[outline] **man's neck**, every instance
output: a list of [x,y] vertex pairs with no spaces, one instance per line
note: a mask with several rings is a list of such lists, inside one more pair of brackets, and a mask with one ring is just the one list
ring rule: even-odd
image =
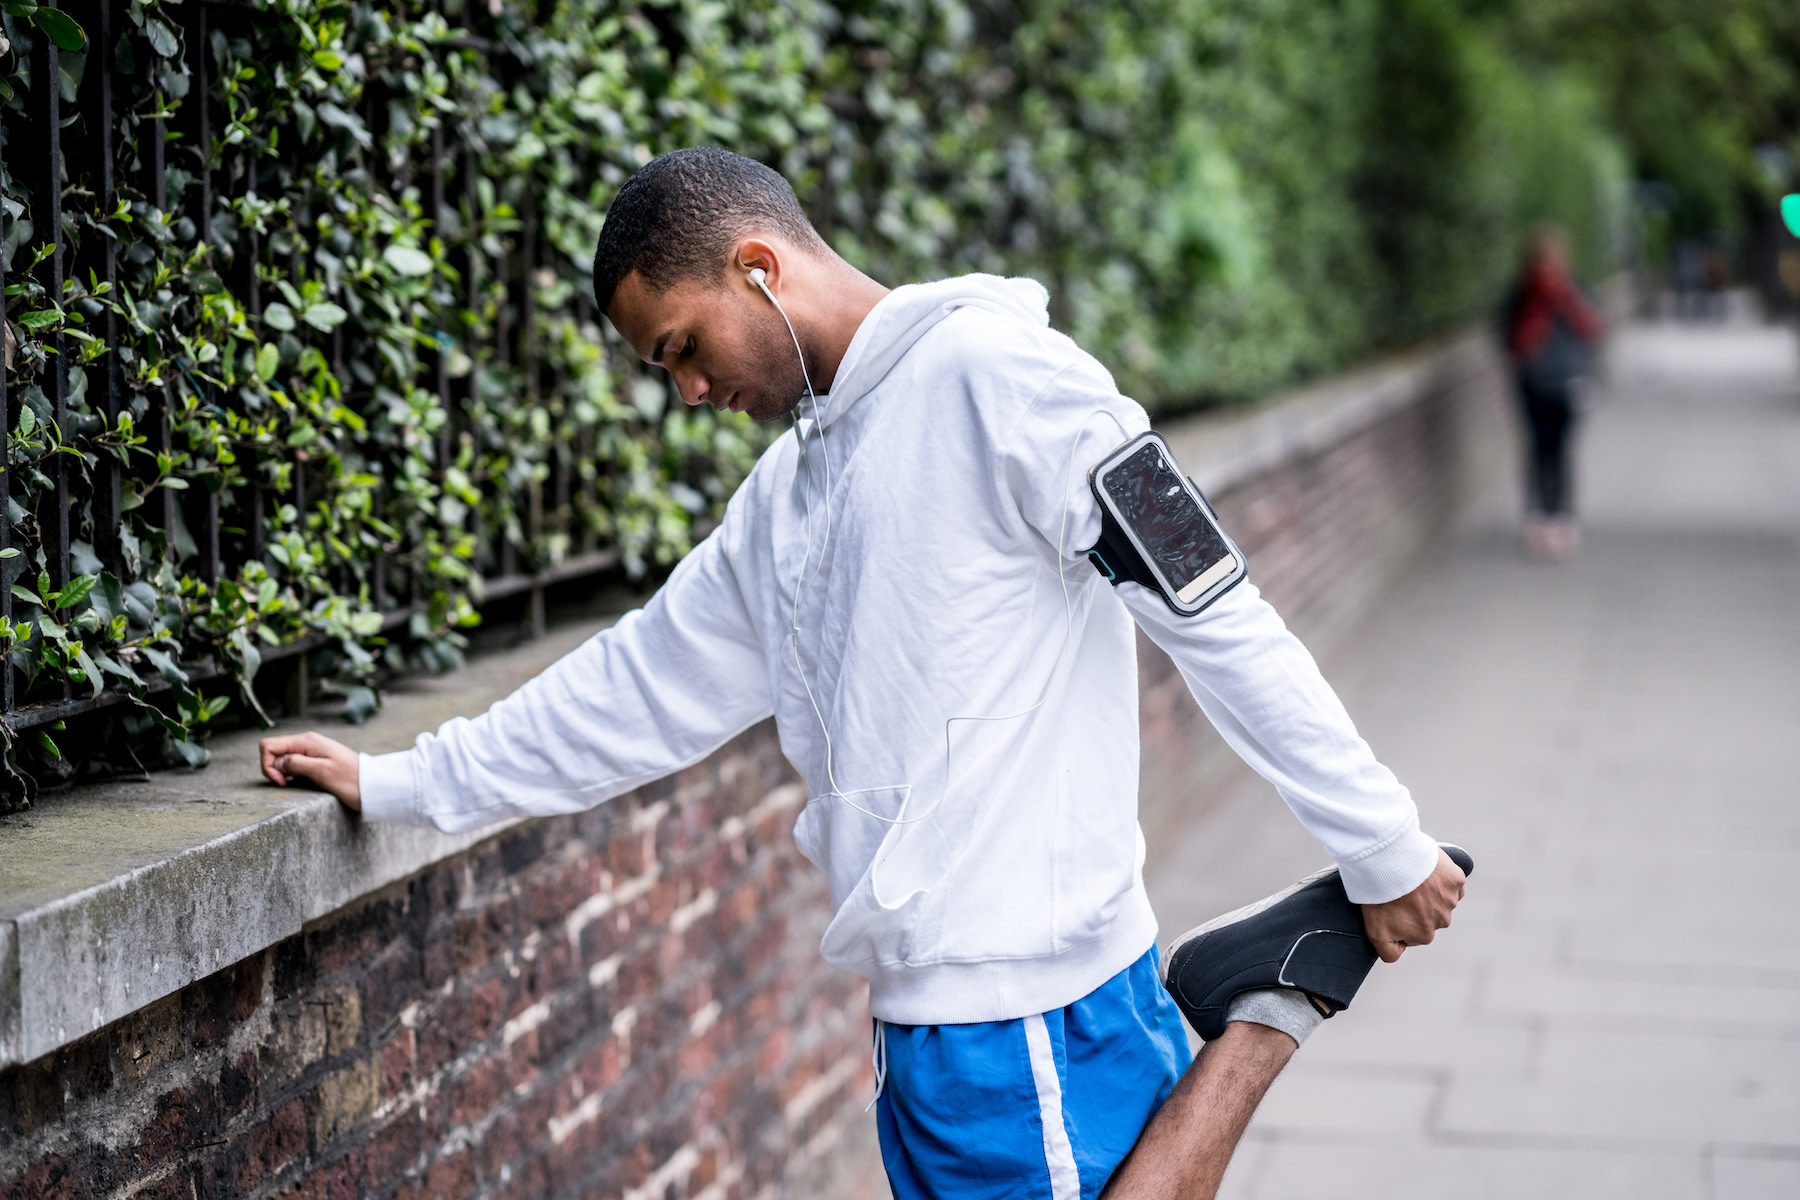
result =
[[821,393],[829,393],[835,385],[838,371],[857,331],[872,310],[890,290],[841,260],[817,263],[817,276],[807,280],[806,294],[829,298],[818,305],[807,322],[811,328],[801,334],[816,355],[815,385]]

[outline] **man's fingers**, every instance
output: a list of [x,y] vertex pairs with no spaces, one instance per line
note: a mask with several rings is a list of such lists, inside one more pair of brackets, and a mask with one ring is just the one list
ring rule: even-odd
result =
[[1462,898],[1466,877],[1451,859],[1440,850],[1440,861],[1434,874],[1410,893],[1393,901],[1364,907],[1365,927],[1379,957],[1386,963],[1396,962],[1408,947],[1432,944],[1438,930],[1450,927],[1454,908]]
[[301,733],[271,736],[262,739],[259,744],[263,773],[275,784],[286,785],[289,776],[297,775],[319,781],[318,765],[305,766],[301,764],[330,764],[342,758],[341,745],[313,730]]
[[301,733],[266,737],[259,742],[262,772],[267,779],[278,786],[287,786],[296,778],[308,780],[322,790],[335,796],[351,811],[360,811],[359,760],[355,750],[315,731]]
[[275,735],[261,739],[259,746],[262,768],[264,775],[277,785],[285,786],[287,773],[280,764],[286,757],[316,749],[310,742],[316,735],[310,734]]
[[287,780],[285,774],[277,765],[278,758],[286,750],[278,748],[290,739],[270,737],[262,739],[259,745],[262,773],[272,782],[279,786],[286,786]]
[[299,733],[266,737],[259,744],[265,755],[302,754],[315,757],[330,757],[334,750],[348,750],[341,744],[314,730]]
[[332,759],[294,753],[279,757],[275,763],[275,769],[291,776],[298,776],[323,785],[326,776],[335,765]]

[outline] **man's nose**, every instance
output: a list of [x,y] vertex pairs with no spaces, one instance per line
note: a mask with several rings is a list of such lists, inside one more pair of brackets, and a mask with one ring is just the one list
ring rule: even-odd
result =
[[705,376],[695,372],[686,372],[675,375],[675,382],[685,404],[691,407],[696,407],[706,402],[711,387],[710,382]]

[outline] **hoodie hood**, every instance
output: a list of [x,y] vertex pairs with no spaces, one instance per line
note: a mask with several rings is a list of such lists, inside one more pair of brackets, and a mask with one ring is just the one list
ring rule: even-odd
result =
[[980,308],[1043,328],[1049,326],[1048,291],[1037,280],[1025,277],[1006,278],[987,274],[973,274],[934,282],[902,286],[891,291],[865,317],[840,363],[832,391],[817,398],[817,411],[805,400],[795,414],[802,418],[815,418],[827,428],[860,399],[873,391],[919,339],[952,313],[967,307]]

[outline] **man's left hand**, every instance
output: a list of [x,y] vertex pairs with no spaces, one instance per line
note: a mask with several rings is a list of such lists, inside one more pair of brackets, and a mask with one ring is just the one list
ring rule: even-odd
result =
[[1436,868],[1426,880],[1411,892],[1392,901],[1361,906],[1366,933],[1382,961],[1390,963],[1397,961],[1407,947],[1432,943],[1437,930],[1450,926],[1452,911],[1464,895],[1466,878],[1462,870],[1440,849]]

